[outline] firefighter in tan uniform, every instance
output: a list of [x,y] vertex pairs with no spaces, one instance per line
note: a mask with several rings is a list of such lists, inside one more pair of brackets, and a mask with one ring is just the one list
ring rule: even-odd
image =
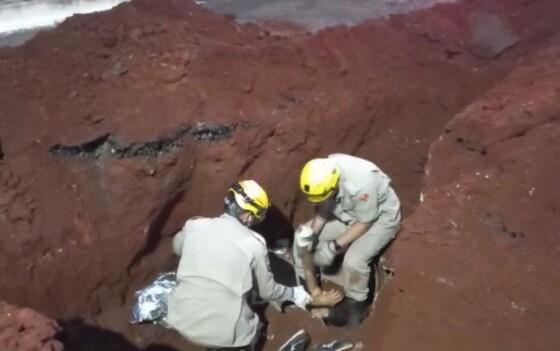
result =
[[[341,268],[334,273],[323,275],[327,278],[343,286],[346,297],[344,301],[332,310],[325,320],[332,325],[355,325],[361,323],[366,310],[372,261],[395,236],[399,228],[401,219],[399,199],[390,185],[391,179],[372,162],[356,157],[343,154],[333,154],[325,158],[313,159],[303,167],[300,177],[300,188],[310,201],[315,205],[316,213],[312,220],[298,228],[295,235],[294,255],[298,276],[304,278],[312,296],[320,291],[313,267],[319,267],[323,273],[332,269],[336,256],[343,256]],[[304,264],[307,256],[311,267]]]
[[[280,302],[290,301],[302,308],[313,301],[302,286],[289,287],[276,283],[269,268],[266,243],[263,237],[248,228],[264,219],[269,202],[266,192],[255,181],[248,180],[235,183],[228,191],[225,201],[225,214],[214,218],[193,218],[187,221],[181,231],[174,236],[173,245],[174,252],[181,257],[177,272],[178,284],[169,296],[167,323],[187,339],[196,344],[204,346],[209,350],[251,350],[257,338],[259,319],[248,303],[249,294],[255,290],[263,300]],[[342,299],[342,295],[336,296],[335,292],[326,292],[314,302],[332,306]]]

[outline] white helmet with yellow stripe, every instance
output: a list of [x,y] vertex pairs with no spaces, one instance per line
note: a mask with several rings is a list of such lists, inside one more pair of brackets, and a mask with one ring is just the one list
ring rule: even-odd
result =
[[228,190],[228,194],[232,194],[236,203],[242,210],[250,212],[258,222],[263,220],[270,205],[266,191],[254,180],[244,180],[234,183]]

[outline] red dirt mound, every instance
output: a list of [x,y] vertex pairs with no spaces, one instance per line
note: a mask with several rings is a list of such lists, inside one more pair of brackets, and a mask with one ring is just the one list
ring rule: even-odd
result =
[[64,346],[58,341],[54,340],[55,335],[61,330],[57,323],[30,309],[24,308],[18,308],[0,301],[0,349],[8,351],[64,351]]
[[[428,149],[450,119],[498,83],[516,66],[522,74],[526,54],[550,45],[558,28],[559,1],[472,1],[364,23],[355,27],[331,27],[312,36],[301,31],[274,32],[252,24],[242,25],[182,0],[135,0],[107,13],[73,17],[57,28],[40,34],[21,48],[0,50],[0,136],[3,154],[0,169],[0,281],[1,298],[66,320],[80,315],[88,323],[124,332],[139,346],[165,341],[186,348],[173,333],[127,326],[130,295],[157,272],[175,267],[168,240],[189,216],[218,214],[225,188],[238,177],[254,177],[265,185],[281,214],[263,226],[270,237],[289,234],[277,223],[297,222],[310,215],[311,208],[303,202],[296,188],[298,170],[306,159],[336,151],[358,154],[374,161],[393,178],[407,217],[417,204],[427,161],[429,173],[423,191],[427,199],[409,220],[393,251],[398,274],[383,294],[377,314],[357,330],[339,332],[371,349],[384,345],[390,349],[409,349],[411,344],[436,350],[452,345],[497,345],[487,338],[491,328],[484,329],[480,317],[494,301],[489,292],[516,285],[503,276],[472,275],[455,261],[471,261],[486,252],[484,263],[503,266],[501,246],[484,245],[486,239],[506,244],[529,241],[529,231],[520,217],[549,211],[536,185],[530,212],[514,206],[512,194],[490,192],[490,184],[476,177],[466,181],[489,190],[480,194],[479,204],[506,203],[517,213],[488,208],[480,220],[506,227],[504,235],[469,241],[461,226],[473,218],[456,203],[437,202],[437,188],[456,185],[462,169],[476,156],[470,172],[489,160],[503,143],[489,149],[487,141],[507,139],[510,132],[485,127],[500,105],[490,105],[480,113],[473,104],[450,124],[448,133],[432,147],[428,162]],[[283,316],[271,312],[269,332],[276,337],[266,345],[271,351],[298,326],[309,326],[314,337],[330,337],[334,333],[294,311]],[[458,302],[455,311],[446,290],[433,290],[441,280],[458,285],[459,278],[495,289],[476,293],[485,302],[476,307]],[[455,236],[413,234],[425,229],[410,229],[424,221],[438,229],[435,218],[450,220],[449,211],[456,211]],[[553,250],[544,232],[531,250]],[[510,297],[517,307],[529,310],[524,293]],[[486,340],[469,334],[463,327],[474,322]],[[71,323],[68,338],[80,340],[80,328]],[[518,86],[518,95],[501,104],[519,103],[526,86]],[[546,154],[539,151],[535,166],[547,168]],[[497,99],[506,95],[511,84],[496,88]],[[518,189],[512,177],[502,190]],[[499,319],[500,333],[512,326]],[[499,169],[514,167],[503,158]],[[455,313],[462,313],[459,325],[454,322]],[[508,273],[522,266],[513,262]],[[558,60],[551,53],[542,60]],[[472,226],[472,235],[483,235]],[[485,267],[475,264],[477,274]],[[434,325],[421,325],[422,318]],[[447,256],[432,249],[447,250]]]
[[[430,149],[430,160],[427,165],[425,183],[422,192],[424,201],[406,222],[405,229],[392,249],[398,273],[380,300],[377,321],[390,321],[386,328],[394,327],[382,340],[381,346],[391,345],[391,349],[402,349],[413,340],[423,340],[417,350],[434,350],[453,345],[459,350],[553,350],[560,345],[557,327],[560,316],[560,304],[557,298],[560,243],[559,191],[560,185],[560,163],[558,159],[560,134],[560,36],[551,39],[551,46],[529,56],[497,86],[458,115],[446,126],[445,133]],[[409,331],[406,335],[398,332],[403,328]]]

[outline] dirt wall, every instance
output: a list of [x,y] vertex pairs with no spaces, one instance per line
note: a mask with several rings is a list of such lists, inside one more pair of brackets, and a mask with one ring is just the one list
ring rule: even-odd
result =
[[[297,191],[297,171],[308,158],[334,152],[352,153],[371,159],[389,173],[403,202],[407,225],[392,249],[397,273],[380,303],[379,312],[357,331],[343,333],[371,348],[405,349],[405,343],[420,340],[433,351],[457,343],[466,346],[478,345],[462,327],[481,322],[465,316],[488,313],[486,307],[493,304],[490,291],[515,286],[503,272],[480,297],[480,308],[441,297],[455,288],[432,289],[461,275],[472,283],[457,286],[474,289],[492,278],[481,273],[487,265],[504,265],[494,252],[503,248],[475,239],[481,233],[473,223],[471,240],[457,219],[454,237],[416,234],[416,221],[439,228],[436,219],[448,219],[452,210],[463,222],[482,214],[487,222],[508,227],[496,240],[510,246],[509,231],[525,233],[525,228],[510,221],[506,216],[517,216],[522,207],[498,211],[499,204],[511,202],[508,190],[518,189],[517,178],[511,178],[493,205],[496,184],[469,177],[465,182],[487,187],[477,201],[492,208],[471,214],[456,195],[447,204],[438,189],[455,186],[470,157],[482,158],[468,170],[480,170],[494,152],[484,143],[510,134],[487,125],[497,107],[481,108],[476,100],[488,91],[501,97],[509,93],[510,82],[490,90],[504,78],[515,79],[514,68],[524,72],[526,54],[558,43],[551,37],[559,28],[554,14],[559,5],[553,1],[472,1],[348,27],[328,28],[313,35],[293,28],[279,31],[251,24],[242,25],[185,1],[139,0],[119,6],[109,13],[73,17],[54,30],[42,33],[21,48],[0,50],[0,135],[4,157],[0,169],[1,251],[0,297],[14,304],[29,306],[65,321],[79,315],[91,323],[124,332],[138,345],[175,338],[170,334],[127,327],[127,307],[132,292],[160,270],[174,267],[168,240],[188,216],[219,214],[224,190],[235,178],[252,177],[265,185],[279,211],[264,227],[270,237],[288,235],[277,223],[301,221],[312,213]],[[308,325],[318,338],[332,332],[292,312],[286,316],[271,315],[271,329],[277,337],[266,345],[270,350],[293,330],[283,325]],[[530,252],[550,247],[550,232],[535,242]],[[457,262],[477,262],[484,251],[486,255],[472,275]],[[524,222],[527,227],[546,206],[543,198],[533,206],[535,217]],[[547,153],[541,155],[534,168],[548,167]],[[510,101],[518,103],[525,92],[524,84]],[[502,34],[497,42],[487,35],[489,28]],[[520,269],[523,261],[512,261],[508,273]],[[532,60],[558,60],[554,52]],[[422,188],[425,202],[414,212]],[[520,164],[503,173],[509,175],[526,166]],[[435,255],[430,244],[448,253]],[[510,325],[501,319],[503,336]],[[420,326],[427,315],[430,328]],[[514,147],[521,159],[524,147]],[[516,297],[515,306],[528,307]],[[548,307],[548,295],[539,300]],[[463,324],[454,323],[457,312]],[[501,123],[509,125],[506,112]],[[527,178],[526,185],[540,179]],[[535,72],[545,69],[535,64]]]

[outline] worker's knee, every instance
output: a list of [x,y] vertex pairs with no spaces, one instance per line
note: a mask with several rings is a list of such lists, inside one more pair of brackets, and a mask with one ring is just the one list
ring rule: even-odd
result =
[[344,266],[344,291],[346,296],[353,299],[357,301],[362,301],[366,299],[368,295],[369,289],[369,281],[371,274],[371,272],[368,265],[358,264],[350,266]]
[[369,274],[370,270],[370,267],[367,259],[357,255],[352,255],[347,253],[344,258],[342,265],[343,269],[348,272],[355,272],[363,274]]

